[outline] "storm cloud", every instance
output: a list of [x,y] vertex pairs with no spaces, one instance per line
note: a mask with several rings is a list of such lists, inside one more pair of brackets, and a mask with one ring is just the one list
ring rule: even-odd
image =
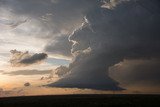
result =
[[[72,48],[71,50],[74,57],[73,61],[69,67],[71,73],[55,83],[49,84],[49,86],[66,87],[91,88],[95,89],[116,90],[122,90],[118,87],[118,83],[111,79],[108,73],[108,68],[118,63],[124,59],[129,59],[127,60],[136,59],[142,59],[159,58],[160,53],[159,48],[160,50],[160,40],[159,36],[160,32],[159,30],[160,26],[160,22],[159,18],[160,18],[159,8],[160,2],[157,0],[130,0],[125,1],[121,0],[124,2],[117,2],[113,9],[107,8],[103,8],[101,4],[97,4],[94,8],[87,13],[84,19],[85,19],[81,26],[73,32],[70,36],[69,40],[73,42]],[[111,3],[112,0],[105,2]],[[86,53],[89,48],[91,50]],[[145,72],[144,74],[148,72],[143,71]]]
[[10,51],[12,55],[10,61],[11,65],[15,67],[16,66],[28,66],[32,64],[36,64],[46,59],[47,58],[47,54],[45,53],[38,53],[31,55],[31,53],[30,55],[28,51],[24,52],[19,51],[15,50],[12,50]]
[[[53,87],[64,87],[87,88],[103,90],[122,90],[126,87],[119,87],[123,84],[135,84],[139,81],[148,82],[158,84],[159,80],[157,76],[159,73],[159,68],[156,66],[159,64],[160,50],[160,19],[160,0],[44,0],[0,0],[0,10],[4,14],[6,21],[0,19],[0,24],[5,23],[13,18],[15,23],[20,21],[15,21],[19,16],[30,18],[26,22],[22,20],[23,28],[18,25],[16,30],[11,33],[19,34],[17,38],[24,36],[20,39],[24,41],[24,38],[28,38],[28,40],[34,39],[44,41],[39,43],[40,45],[35,44],[37,47],[32,49],[42,50],[48,53],[29,54],[28,52],[23,52],[15,50],[11,50],[12,56],[10,62],[12,66],[26,66],[39,63],[40,62],[47,58],[47,54],[51,56],[58,55],[73,58],[68,68],[61,66],[57,68],[57,74],[60,75],[67,72],[67,75],[63,75],[61,79],[53,83],[46,85]],[[118,78],[117,76],[121,71],[122,68],[123,72]],[[6,16],[6,13],[10,14],[15,17]],[[117,69],[117,64],[121,64],[122,64]],[[145,70],[144,65],[149,68]],[[50,57],[49,62],[53,62]],[[9,37],[15,37],[14,35]],[[21,45],[24,42],[20,42]],[[125,78],[126,75],[129,78]],[[127,80],[127,83],[123,82]],[[135,65],[137,63],[140,65]],[[36,48],[41,47],[40,49]]]
[[63,35],[65,36],[56,37],[50,42],[45,46],[45,51],[48,52],[49,52],[56,55],[61,55],[69,57],[71,57],[71,49],[72,43],[68,40],[68,36],[67,35]]

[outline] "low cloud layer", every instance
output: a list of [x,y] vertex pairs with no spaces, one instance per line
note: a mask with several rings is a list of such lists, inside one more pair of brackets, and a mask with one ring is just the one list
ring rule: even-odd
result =
[[20,70],[9,72],[3,72],[3,74],[12,75],[40,75],[49,74],[53,71],[51,70],[39,70],[33,69],[35,70]]
[[47,54],[45,53],[38,53],[31,55],[31,53],[30,55],[28,51],[24,52],[19,51],[15,50],[12,50],[10,51],[12,55],[10,60],[11,66],[15,67],[22,66],[28,66],[34,64],[36,64],[46,59],[47,58]]

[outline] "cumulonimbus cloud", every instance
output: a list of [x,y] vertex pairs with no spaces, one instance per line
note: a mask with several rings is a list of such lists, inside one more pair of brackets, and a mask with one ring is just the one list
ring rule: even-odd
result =
[[[121,61],[125,59],[129,60],[138,59],[143,59],[145,63],[145,59],[153,58],[158,59],[160,54],[160,40],[159,36],[160,32],[159,30],[160,26],[160,8],[160,4],[159,0],[57,0],[54,2],[52,2],[56,0],[38,0],[39,2],[31,0],[6,0],[0,3],[1,7],[10,7],[16,15],[24,15],[33,19],[37,19],[36,22],[38,30],[30,30],[36,32],[34,36],[40,38],[45,38],[50,39],[46,45],[44,50],[53,54],[60,54],[66,56],[72,55],[74,57],[72,62],[69,66],[69,74],[64,77],[55,83],[47,85],[49,86],[58,87],[67,87],[90,88],[94,89],[115,90],[119,90],[123,89],[119,87],[119,83],[115,81],[110,77],[108,69]],[[128,74],[140,75],[137,73],[133,73],[133,71],[128,71],[128,69],[124,69],[130,73]],[[22,62],[28,63],[24,65],[29,65],[30,60],[26,60],[22,61]],[[16,60],[15,64],[20,64],[21,66],[20,60]],[[32,56],[25,54],[23,57],[28,58]],[[80,25],[83,17],[84,19],[82,25]],[[68,37],[71,31],[73,32],[68,39]],[[70,46],[70,42],[72,42],[73,46]],[[136,82],[139,78],[134,78]],[[154,79],[150,77],[151,82]],[[139,65],[144,66],[143,63]],[[134,81],[130,81],[131,84]],[[126,80],[130,78],[128,78],[123,80]],[[136,66],[136,68],[140,68]],[[141,72],[141,70],[137,70]],[[147,74],[148,70],[145,74]]]
[[71,57],[71,49],[72,43],[68,40],[68,36],[67,35],[63,35],[61,36],[55,37],[53,40],[48,43],[46,44],[48,45],[46,45],[44,50],[47,52],[57,55],[61,55],[69,57]]
[[[54,83],[48,85],[48,86],[59,87],[68,87],[89,88],[95,89],[114,90],[119,90],[123,89],[119,87],[117,82],[110,78],[108,71],[109,67],[114,65],[118,63],[124,59],[139,59],[156,58],[160,57],[160,38],[159,36],[160,32],[159,27],[160,29],[160,17],[159,13],[160,7],[159,9],[160,2],[157,0],[152,1],[150,0],[130,0],[127,2],[122,2],[118,4],[112,9],[102,8],[102,4],[98,4],[86,14],[85,20],[81,27],[75,30],[73,34],[70,36],[69,40],[73,42],[72,49],[72,53],[74,57],[73,61],[69,67],[71,73],[58,81]],[[87,49],[91,50],[86,52]]]
[[12,55],[10,60],[11,66],[15,66],[13,67],[18,66],[28,66],[34,64],[36,64],[42,61],[47,58],[47,54],[45,53],[38,53],[31,55],[31,53],[30,55],[28,51],[24,52],[19,51],[15,50],[12,50],[10,51]]

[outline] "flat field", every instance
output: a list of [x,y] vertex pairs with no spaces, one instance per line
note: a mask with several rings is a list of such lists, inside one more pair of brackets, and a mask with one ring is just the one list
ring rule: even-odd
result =
[[160,95],[146,95],[124,94],[118,94],[110,95],[112,94],[108,94],[106,95],[58,95],[34,96],[30,96],[14,97],[0,98],[0,107],[118,107],[116,106],[123,107],[160,107]]

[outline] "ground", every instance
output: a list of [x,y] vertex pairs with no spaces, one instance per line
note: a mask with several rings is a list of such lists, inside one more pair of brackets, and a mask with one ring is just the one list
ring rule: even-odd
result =
[[29,96],[4,98],[0,98],[0,107],[113,107],[117,106],[128,107],[160,107],[160,95],[126,95],[128,94],[122,95],[118,94],[120,95],[114,94],[116,95],[61,95],[43,96]]

